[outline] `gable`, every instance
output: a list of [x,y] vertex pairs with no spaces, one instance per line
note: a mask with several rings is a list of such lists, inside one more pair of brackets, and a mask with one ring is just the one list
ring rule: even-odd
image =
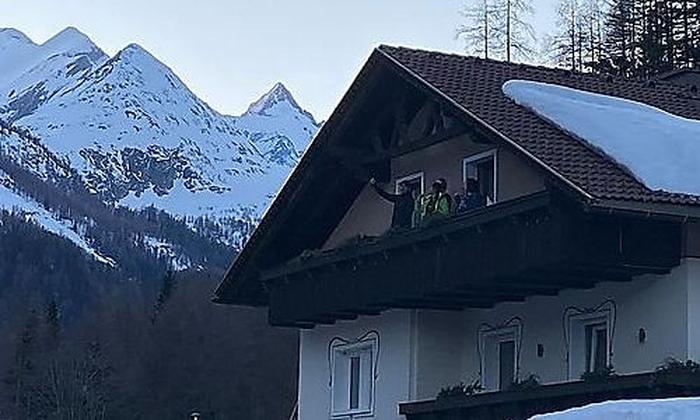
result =
[[697,197],[650,190],[610,158],[594,150],[503,95],[502,88],[509,79],[528,80],[558,85],[645,103],[686,118],[700,119],[700,96],[688,87],[661,81],[645,82],[600,75],[575,73],[565,70],[523,65],[442,53],[382,46],[381,50],[418,79],[431,86],[488,126],[516,144],[535,159],[592,198],[599,200],[620,200],[677,204],[697,204]]
[[[649,190],[616,163],[506,98],[501,91],[503,83],[511,79],[540,80],[643,101],[690,118],[700,118],[700,101],[694,101],[683,88],[662,82],[650,87],[638,82],[624,81],[543,68],[503,63],[466,57],[382,46],[375,50],[328,121],[322,128],[245,247],[233,263],[215,294],[215,302],[257,305],[268,305],[268,292],[260,277],[261,271],[298,257],[306,250],[320,250],[343,222],[351,218],[361,219],[364,210],[353,204],[367,196],[366,185],[371,175],[386,184],[395,176],[399,161],[393,159],[461,135],[472,135],[514,157],[513,165],[538,174],[528,178],[533,191],[545,185],[555,185],[587,203],[612,203],[629,209],[629,203],[680,205],[698,203],[698,198]],[[520,179],[521,170],[505,171],[508,176]],[[388,207],[378,210],[386,214]],[[374,225],[375,232],[383,227]],[[411,139],[407,143],[397,139]]]

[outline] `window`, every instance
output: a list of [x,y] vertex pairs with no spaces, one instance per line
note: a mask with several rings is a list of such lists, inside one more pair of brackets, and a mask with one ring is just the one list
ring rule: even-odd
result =
[[594,324],[586,325],[585,329],[586,353],[586,372],[599,372],[603,370],[607,367],[607,352],[608,348],[607,341],[607,323],[596,323]]
[[415,191],[418,196],[424,193],[424,176],[423,172],[420,172],[406,176],[405,176],[396,180],[395,185],[395,190],[398,194],[398,188],[401,183],[405,184],[411,191]]
[[570,379],[577,379],[585,373],[602,372],[610,363],[610,313],[596,312],[588,314],[574,315],[569,318],[570,337],[569,350],[569,373]]
[[487,390],[505,390],[517,379],[520,330],[519,326],[511,326],[480,332],[480,342],[482,357],[482,385]]
[[465,187],[467,184],[467,180],[472,179],[476,181],[480,192],[486,199],[487,205],[494,204],[497,200],[497,174],[496,170],[497,166],[496,150],[493,150],[468,157],[464,159],[463,174],[463,180]]
[[332,405],[332,416],[367,415],[372,414],[373,406],[374,380],[374,367],[376,352],[376,340],[366,340],[359,343],[336,345],[332,347],[331,383]]

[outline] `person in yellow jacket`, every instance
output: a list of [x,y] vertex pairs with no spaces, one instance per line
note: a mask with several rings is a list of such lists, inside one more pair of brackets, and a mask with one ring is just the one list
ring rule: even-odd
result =
[[452,198],[447,192],[447,181],[443,178],[438,178],[432,185],[431,192],[420,197],[420,225],[425,226],[437,220],[440,220],[448,217],[452,212]]

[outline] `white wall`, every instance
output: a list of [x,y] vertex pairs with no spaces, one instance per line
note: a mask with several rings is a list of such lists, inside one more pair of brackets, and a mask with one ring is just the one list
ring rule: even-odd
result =
[[688,358],[700,362],[700,259],[686,259],[687,262],[682,267],[685,272],[687,284],[687,316],[688,320],[687,325],[686,332],[688,339]]
[[300,420],[330,420],[330,390],[329,383],[330,375],[328,355],[330,341],[336,336],[348,341],[355,340],[370,331],[379,332],[378,376],[375,385],[375,405],[373,418],[385,420],[403,419],[398,414],[398,401],[410,400],[409,379],[412,373],[411,338],[411,311],[388,311],[377,317],[363,317],[355,321],[338,323],[332,326],[319,326],[314,329],[301,331],[300,348],[300,373],[299,382]]
[[[434,398],[441,388],[476,379],[479,373],[478,330],[482,323],[497,325],[515,316],[522,318],[523,334],[519,373],[522,378],[531,373],[538,375],[543,382],[568,381],[563,320],[566,307],[593,308],[609,298],[616,303],[615,332],[612,341],[612,363],[618,373],[625,374],[652,370],[668,357],[700,359],[700,259],[687,259],[668,276],[643,276],[627,283],[602,283],[590,290],[567,290],[554,297],[533,297],[521,303],[501,304],[490,310],[467,310],[462,312],[414,311],[389,311],[375,317],[363,317],[355,321],[341,322],[332,326],[319,326],[312,330],[302,331],[300,343],[300,420],[330,419],[330,403],[328,347],[334,336],[352,340],[372,330],[380,333],[379,375],[376,385],[376,405],[374,418],[385,420],[401,419],[397,412],[399,402]],[[639,343],[638,330],[643,327],[648,335],[645,343]],[[544,345],[544,357],[537,357],[537,344]]]
[[[567,356],[564,334],[564,312],[567,307],[592,308],[609,299],[615,302],[617,308],[611,362],[617,373],[626,374],[653,370],[669,356],[684,360],[690,357],[700,361],[700,260],[689,259],[667,276],[643,276],[626,283],[602,283],[590,290],[566,290],[554,297],[532,297],[521,303],[501,304],[490,310],[469,310],[459,313],[421,311],[418,315],[417,342],[417,356],[418,399],[434,398],[441,387],[472,381],[479,376],[478,331],[480,324],[499,325],[516,316],[522,319],[523,332],[519,374],[522,379],[531,373],[538,375],[543,382],[568,381]],[[647,336],[645,343],[639,343],[638,332],[640,328],[645,328]],[[544,354],[541,358],[537,356],[537,344],[544,345]]]

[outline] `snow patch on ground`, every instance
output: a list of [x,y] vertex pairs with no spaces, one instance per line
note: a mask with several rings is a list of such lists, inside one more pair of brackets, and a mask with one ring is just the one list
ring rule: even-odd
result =
[[160,258],[164,258],[168,260],[173,270],[178,271],[182,271],[186,270],[192,266],[192,263],[190,259],[183,255],[179,255],[174,245],[167,241],[151,236],[145,236],[143,241],[145,246],[155,255]]
[[700,418],[700,398],[673,398],[660,400],[634,400],[610,401],[572,409],[561,412],[534,416],[529,420],[598,420],[602,419],[609,420],[695,420]]
[[643,183],[650,189],[678,193],[700,195],[700,121],[681,117],[643,103],[597,94],[556,85],[520,80],[510,80],[503,85],[503,92],[518,104],[531,110],[563,130],[585,141],[626,167]]
[[116,267],[116,261],[110,257],[100,254],[75,231],[70,226],[71,221],[62,219],[52,213],[43,207],[37,202],[19,193],[12,188],[13,180],[4,172],[0,170],[0,208],[20,214],[29,222],[34,222],[45,230],[49,232],[66,238],[82,249],[97,261],[112,267]]

